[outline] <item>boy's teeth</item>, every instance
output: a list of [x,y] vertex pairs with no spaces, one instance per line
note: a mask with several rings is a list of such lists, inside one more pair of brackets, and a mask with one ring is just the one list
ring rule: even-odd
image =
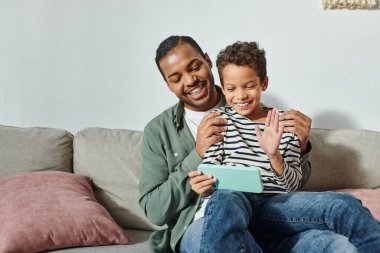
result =
[[243,107],[248,105],[248,102],[243,104],[237,103],[238,106]]

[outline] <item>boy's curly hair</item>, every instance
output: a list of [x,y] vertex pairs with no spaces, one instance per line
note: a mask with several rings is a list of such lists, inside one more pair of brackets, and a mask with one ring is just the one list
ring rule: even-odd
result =
[[223,85],[222,69],[229,64],[234,64],[238,66],[247,66],[255,70],[259,77],[262,83],[267,75],[265,53],[264,49],[260,49],[257,42],[244,42],[238,41],[220,51],[217,57],[216,64],[218,71],[221,84]]

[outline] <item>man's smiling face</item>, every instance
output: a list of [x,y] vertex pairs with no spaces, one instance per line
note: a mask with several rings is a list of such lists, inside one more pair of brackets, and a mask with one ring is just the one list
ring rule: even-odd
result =
[[195,111],[206,111],[210,109],[214,106],[218,96],[214,86],[214,79],[211,71],[212,63],[206,53],[204,58],[199,52],[187,43],[180,43],[163,58],[160,60],[159,64],[166,81],[169,88],[178,98],[184,102],[186,108]]

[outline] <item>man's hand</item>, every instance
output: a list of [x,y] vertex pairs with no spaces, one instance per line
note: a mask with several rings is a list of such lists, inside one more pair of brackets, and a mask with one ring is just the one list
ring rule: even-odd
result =
[[283,121],[284,127],[284,131],[291,132],[295,133],[298,137],[300,141],[301,151],[302,152],[308,151],[307,150],[307,144],[309,139],[309,135],[311,127],[312,120],[309,117],[302,113],[293,109],[291,109],[280,115],[280,121]]
[[214,190],[214,189],[211,188],[216,181],[216,179],[212,177],[207,175],[203,175],[200,171],[192,171],[188,173],[189,178],[190,176],[190,181],[191,189],[201,196],[208,196],[212,194]]
[[224,137],[221,133],[227,130],[227,127],[219,125],[227,124],[227,120],[218,117],[220,113],[215,112],[207,115],[203,118],[199,126],[198,125],[196,140],[196,145],[195,149],[201,158],[203,159],[207,150],[209,149],[212,144],[222,141]]

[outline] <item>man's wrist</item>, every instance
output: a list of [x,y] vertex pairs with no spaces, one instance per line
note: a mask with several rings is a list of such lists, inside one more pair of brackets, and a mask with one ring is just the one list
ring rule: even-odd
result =
[[306,147],[302,149],[301,147],[301,156],[302,156],[310,152],[312,147],[311,148],[311,143],[312,142],[308,141],[307,140]]

